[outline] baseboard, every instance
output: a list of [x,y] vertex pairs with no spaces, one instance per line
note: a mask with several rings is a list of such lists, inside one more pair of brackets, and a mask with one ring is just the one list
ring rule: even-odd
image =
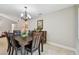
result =
[[74,48],[63,45],[56,43],[48,41],[46,42],[49,44],[55,46],[66,49],[72,51],[76,52],[76,49]]

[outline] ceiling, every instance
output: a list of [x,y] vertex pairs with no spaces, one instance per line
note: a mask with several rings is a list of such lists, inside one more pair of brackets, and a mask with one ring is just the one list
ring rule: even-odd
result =
[[38,17],[40,13],[43,15],[53,12],[63,9],[69,7],[73,6],[73,4],[27,4],[29,5],[25,4],[0,4],[0,13],[1,13],[15,17],[20,18],[20,15],[23,11],[24,13],[24,6],[27,6],[27,12],[33,17],[31,18],[35,18]]

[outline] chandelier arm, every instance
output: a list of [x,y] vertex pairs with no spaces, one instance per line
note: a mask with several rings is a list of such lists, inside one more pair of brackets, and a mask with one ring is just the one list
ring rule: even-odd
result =
[[27,7],[25,5],[25,8],[24,6],[25,10],[22,17],[20,18],[26,21],[30,19],[28,16],[27,11]]

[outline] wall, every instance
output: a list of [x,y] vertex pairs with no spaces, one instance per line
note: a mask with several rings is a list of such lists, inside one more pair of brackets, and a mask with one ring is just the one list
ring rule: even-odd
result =
[[12,23],[16,23],[6,18],[0,16],[0,36],[2,32],[11,30],[11,27]]
[[45,27],[44,27],[48,32],[48,40],[53,42],[67,46],[71,47],[75,47],[75,10],[73,6],[72,8],[70,8],[64,9],[54,13],[51,13],[51,14],[44,17],[45,21]]
[[[52,42],[53,44],[53,42],[58,44],[70,47],[75,48],[75,43],[76,45],[75,39],[76,41],[75,36],[75,8],[73,7],[69,7],[71,8],[67,8],[54,12],[48,14],[43,16],[44,24],[44,30],[47,30],[47,41]],[[36,23],[37,19],[35,20],[31,20],[31,27],[29,28],[34,29],[36,27]]]
[[79,38],[79,7],[78,9],[78,40]]
[[77,48],[76,54],[78,54],[79,56],[79,5],[77,5],[76,8],[77,18],[76,16],[77,19],[77,23],[76,21],[77,25],[77,35],[76,46],[76,50]]

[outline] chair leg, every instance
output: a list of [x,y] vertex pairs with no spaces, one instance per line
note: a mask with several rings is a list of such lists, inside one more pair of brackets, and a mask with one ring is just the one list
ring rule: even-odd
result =
[[27,54],[28,56],[28,52],[27,50]]
[[10,47],[8,45],[7,52],[8,52]]
[[11,55],[13,55],[14,51],[14,48],[12,46],[12,51]]
[[38,50],[39,56],[40,54],[40,48],[39,46]]
[[9,46],[7,49],[7,52],[9,52],[10,48]]
[[43,39],[41,42],[41,52],[43,52]]
[[33,54],[31,49],[31,56]]
[[31,54],[32,56],[32,51]]
[[21,50],[21,56],[22,54],[22,48]]
[[17,55],[17,49],[15,49],[15,55]]
[[8,55],[10,55],[11,51],[11,47],[9,47],[9,51]]

